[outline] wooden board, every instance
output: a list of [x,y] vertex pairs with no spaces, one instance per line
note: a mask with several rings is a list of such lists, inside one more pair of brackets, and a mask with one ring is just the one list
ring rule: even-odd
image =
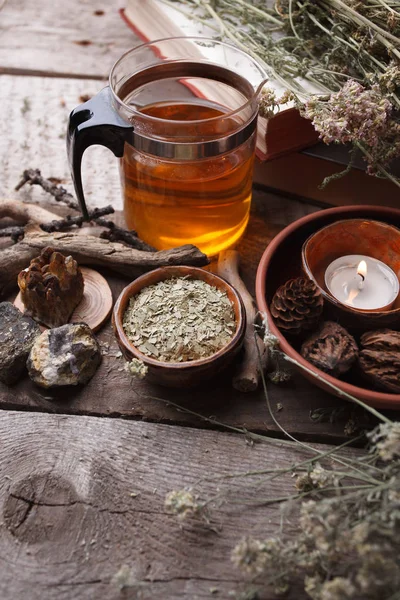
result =
[[[12,190],[24,167],[40,167],[45,175],[63,178],[63,185],[72,191],[65,149],[64,132],[68,113],[79,101],[80,93],[95,93],[98,84],[92,81],[27,77],[2,76],[4,98],[16,128],[7,130],[0,140],[0,157],[3,167],[0,182],[0,195],[23,198],[29,201],[48,201],[48,197],[40,188],[25,186],[18,194]],[[68,401],[47,401],[39,390],[34,389],[27,379],[12,389],[0,388],[0,406],[38,410],[93,414],[110,414],[145,418],[158,421],[188,423],[204,426],[202,422],[148,398],[149,394],[184,401],[185,393],[173,394],[162,389],[146,388],[145,384],[135,384],[136,394],[133,394],[130,379],[122,370],[121,360],[106,356],[102,366],[89,386],[73,393],[67,392]],[[252,215],[246,235],[239,249],[242,253],[243,277],[250,290],[254,292],[254,280],[257,264],[269,240],[285,225],[316,209],[312,205],[293,201],[274,194],[255,192]],[[314,424],[309,417],[309,411],[313,408],[337,406],[338,401],[297,377],[286,389],[281,389],[271,385],[270,395],[273,407],[280,403],[285,407],[278,415],[285,427],[302,436],[319,439],[327,429],[331,440],[342,439],[343,423],[327,428],[325,423]],[[209,389],[197,391],[190,407],[208,416],[212,414],[229,424],[248,427],[254,430],[276,429],[270,418],[262,395],[246,396],[232,391],[228,373],[226,379],[214,386],[213,394],[209,394]],[[84,173],[88,200],[91,206],[101,206],[111,202],[117,208],[121,207],[117,161],[109,151],[100,147],[88,149],[84,159]],[[111,353],[117,352],[111,329],[109,325],[101,334],[101,339],[112,348]],[[114,299],[126,282],[114,280]],[[23,111],[29,89],[32,93],[30,109]],[[54,201],[51,210],[57,210]]]
[[[232,369],[211,382],[193,390],[171,390],[149,384],[145,381],[132,380],[125,371],[123,357],[117,357],[119,351],[110,322],[99,334],[104,356],[103,363],[90,383],[82,388],[51,391],[44,391],[36,388],[27,377],[10,389],[0,383],[0,407],[61,413],[115,416],[204,427],[218,426],[167,404],[173,402],[206,417],[213,416],[214,420],[230,426],[246,428],[253,431],[269,431],[275,435],[283,435],[270,416],[263,391],[247,394],[237,392],[231,387]],[[286,386],[279,386],[269,383],[268,388],[272,409],[284,428],[303,439],[331,442],[343,441],[344,435],[344,426],[349,416],[350,406],[316,388],[298,374]],[[239,247],[242,259],[242,276],[249,290],[254,294],[254,282],[258,262],[268,242],[285,224],[315,209],[311,206],[255,191],[249,228]],[[317,409],[329,410],[344,407],[344,413],[338,423],[314,422],[310,419],[310,411]],[[114,301],[128,281],[104,272],[112,288]],[[116,214],[117,221],[122,222],[122,214]]]
[[[72,76],[81,75],[105,79],[115,61],[125,52],[137,43],[137,39],[123,22],[118,12],[117,3],[104,0],[72,0],[55,3],[51,0],[41,0],[39,4],[28,0],[12,0],[5,3],[0,16],[0,66],[3,72],[21,73],[21,69]],[[104,14],[95,14],[96,11]]]
[[[0,164],[2,164],[0,182],[0,197],[7,198],[17,197],[14,189],[24,169],[29,168],[40,168],[44,177],[57,177],[69,191],[73,191],[67,157],[65,140],[68,116],[71,110],[81,102],[80,96],[84,94],[93,95],[104,87],[103,83],[88,80],[40,77],[18,77],[7,75],[0,75],[0,82],[3,122],[0,139]],[[88,149],[84,154],[82,166],[86,198],[89,206],[103,206],[111,203],[118,209],[122,208],[118,169],[118,161],[110,151],[103,147],[97,146]],[[19,199],[42,200],[49,197],[39,188],[26,186],[17,194]]]
[[[274,505],[266,507],[231,504],[228,499],[251,498],[271,498],[294,493],[294,481],[290,474],[268,482],[255,478],[209,481],[210,476],[250,470],[285,467],[309,457],[303,450],[295,451],[281,445],[257,444],[251,448],[241,436],[183,428],[108,419],[3,412],[0,422],[0,508],[2,526],[0,530],[0,595],[2,599],[56,600],[128,599],[159,600],[181,598],[231,598],[229,592],[243,590],[241,575],[229,560],[232,549],[243,536],[267,537],[279,534],[281,511]],[[194,487],[201,501],[209,500],[218,493],[229,501],[210,506],[211,524],[219,533],[191,518],[182,525],[163,508],[167,492]],[[120,590],[115,575],[123,569],[128,588]],[[306,596],[294,589],[288,598],[298,600]],[[261,595],[266,600],[272,595]]]

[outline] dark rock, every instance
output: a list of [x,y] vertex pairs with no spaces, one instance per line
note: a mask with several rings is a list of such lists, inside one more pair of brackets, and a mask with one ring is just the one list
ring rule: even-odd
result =
[[84,323],[68,324],[43,332],[36,340],[31,350],[27,363],[29,374],[32,380],[38,385],[45,388],[83,384],[87,383],[94,374],[101,361],[101,352],[100,347],[91,329]]
[[26,367],[26,361],[32,346],[36,338],[40,335],[41,331],[37,323],[29,317],[24,315],[15,307],[9,302],[0,302],[0,381],[8,385],[16,383],[23,373]]

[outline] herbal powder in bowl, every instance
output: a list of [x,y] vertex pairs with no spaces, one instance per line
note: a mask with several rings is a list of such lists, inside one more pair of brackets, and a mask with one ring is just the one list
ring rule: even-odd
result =
[[161,268],[141,276],[124,289],[116,303],[113,314],[114,331],[121,349],[126,359],[139,358],[148,368],[147,380],[173,387],[189,387],[205,380],[221,370],[230,363],[242,345],[245,328],[245,313],[242,302],[236,290],[220,277],[198,268],[180,266]]

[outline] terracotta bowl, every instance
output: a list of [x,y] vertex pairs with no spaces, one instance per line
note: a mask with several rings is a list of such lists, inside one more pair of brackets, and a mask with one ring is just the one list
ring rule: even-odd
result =
[[367,311],[346,306],[337,301],[330,293],[325,284],[325,271],[330,263],[341,256],[357,254],[364,255],[380,260],[390,267],[399,279],[400,275],[400,229],[386,223],[370,219],[358,218],[339,220],[320,229],[310,236],[304,243],[302,249],[302,265],[305,273],[320,288],[325,301],[329,305],[330,318],[339,320],[342,325],[365,331],[385,327],[393,328],[400,324],[400,293],[391,310],[373,310]]
[[[154,383],[170,387],[191,387],[201,383],[217,374],[229,365],[240,350],[244,338],[246,323],[245,310],[241,298],[234,288],[221,278],[207,271],[195,267],[177,266],[159,268],[141,276],[126,287],[119,296],[114,307],[112,320],[114,331],[120,348],[126,360],[139,359],[149,367],[146,379]],[[149,357],[140,352],[128,339],[122,326],[123,316],[128,305],[130,298],[138,293],[142,288],[173,277],[181,277],[183,276],[195,279],[200,279],[227,293],[228,297],[232,304],[236,320],[236,331],[233,337],[227,345],[211,356],[203,359],[179,363],[163,362]]]
[[319,376],[323,380],[318,379],[313,375],[306,374],[303,369],[299,368],[299,372],[316,385],[333,394],[341,395],[332,389],[331,385],[335,385],[340,390],[348,393],[374,407],[400,409],[400,394],[393,394],[365,388],[362,381],[354,383],[337,379],[319,370],[303,358],[292,345],[291,341],[275,326],[269,307],[273,296],[278,287],[293,277],[304,276],[301,263],[301,252],[304,242],[314,233],[320,229],[334,222],[349,218],[372,219],[385,222],[396,227],[400,227],[400,210],[390,208],[374,206],[349,206],[322,210],[302,218],[291,224],[279,233],[270,243],[264,253],[259,264],[256,281],[256,297],[259,310],[266,314],[271,332],[279,339],[281,350],[307,368],[314,374]]

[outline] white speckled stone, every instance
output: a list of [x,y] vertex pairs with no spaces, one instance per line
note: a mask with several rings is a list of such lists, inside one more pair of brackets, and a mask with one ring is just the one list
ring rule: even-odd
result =
[[84,323],[68,324],[45,331],[37,338],[31,350],[27,363],[29,374],[32,380],[38,385],[45,388],[85,384],[92,378],[101,361],[101,351],[100,346],[91,329]]

